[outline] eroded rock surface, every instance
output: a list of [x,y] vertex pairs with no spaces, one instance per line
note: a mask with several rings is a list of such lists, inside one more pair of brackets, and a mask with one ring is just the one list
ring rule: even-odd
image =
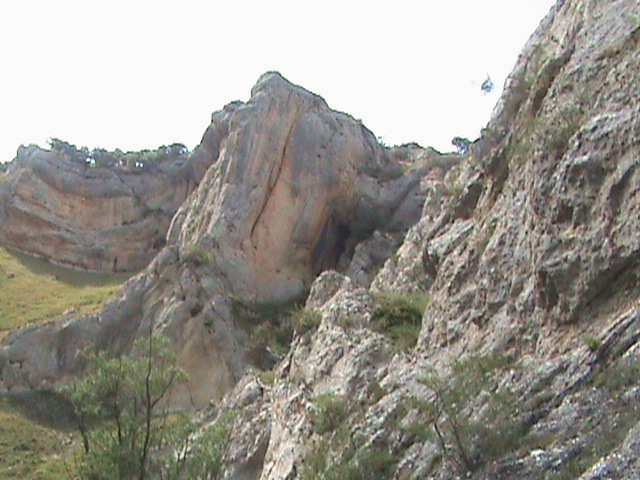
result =
[[[181,365],[191,374],[189,388],[172,396],[178,404],[201,406],[218,399],[241,378],[247,364],[244,352],[248,332],[237,313],[247,307],[281,303],[306,293],[317,275],[324,270],[349,263],[357,245],[378,229],[398,236],[418,220],[430,182],[440,182],[443,174],[460,160],[410,146],[393,153],[379,145],[371,132],[350,116],[331,110],[322,98],[288,82],[276,72],[261,76],[248,103],[234,102],[215,114],[201,144],[189,158],[194,166],[210,166],[197,187],[175,214],[167,235],[167,243],[148,267],[124,287],[119,296],[93,317],[70,319],[15,331],[5,339],[0,354],[0,384],[5,388],[46,388],[80,368],[74,352],[87,343],[119,354],[128,351],[134,339],[153,330],[163,332],[175,339]],[[385,246],[373,261],[379,264],[392,252]],[[431,180],[424,180],[428,172],[433,172]]]
[[194,190],[212,159],[197,155],[183,155],[147,164],[142,168],[127,168],[123,166],[97,167],[81,159],[72,159],[65,152],[31,146],[19,148],[17,158],[8,165],[0,183],[0,243],[33,255],[41,256],[57,263],[80,269],[108,272],[132,272],[144,268],[164,246],[166,233],[173,216],[190,192]]
[[[317,280],[307,306],[321,313],[321,325],[311,338],[297,337],[289,354],[278,367],[266,403],[272,412],[270,441],[258,479],[313,478],[344,478],[349,468],[377,468],[378,478],[489,479],[632,479],[638,476],[637,448],[638,442],[640,349],[640,174],[639,125],[640,19],[636,1],[607,2],[559,0],[532,37],[518,61],[492,119],[480,139],[471,146],[472,157],[426,193],[422,219],[409,231],[398,251],[387,260],[367,291],[348,278],[326,273]],[[432,299],[424,314],[417,348],[407,353],[393,352],[391,340],[373,330],[372,319],[377,306],[376,293],[392,290],[401,294],[424,291]],[[342,422],[330,429],[318,428],[319,413],[329,404],[334,413],[346,408]]]

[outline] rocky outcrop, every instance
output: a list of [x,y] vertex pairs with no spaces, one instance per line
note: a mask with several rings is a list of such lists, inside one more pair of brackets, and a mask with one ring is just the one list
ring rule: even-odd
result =
[[[78,369],[72,354],[84,341],[116,353],[127,352],[133,338],[158,329],[174,337],[181,362],[192,375],[190,389],[175,394],[181,405],[217,402],[216,408],[204,411],[204,427],[231,410],[236,414],[220,477],[269,480],[330,478],[479,479],[636,478],[640,392],[640,230],[639,199],[640,77],[639,21],[636,1],[563,0],[553,7],[520,56],[492,119],[463,160],[407,147],[392,151],[381,148],[363,126],[346,115],[330,111],[323,100],[270,72],[259,80],[248,103],[227,106],[228,120],[210,127],[198,155],[215,156],[215,163],[174,217],[164,250],[97,316],[12,331],[0,348],[0,380],[4,389],[48,386]],[[237,312],[254,311],[248,321],[259,321],[261,309],[310,289],[305,311],[290,348],[268,376],[248,371],[245,350],[248,333]],[[420,321],[414,298],[429,299]],[[416,165],[405,161],[416,154]]]
[[150,262],[165,244],[165,237],[172,217],[191,191],[197,186],[205,170],[215,159],[198,151],[191,156],[184,154],[128,167],[124,165],[97,166],[90,158],[73,158],[66,152],[56,149],[44,150],[36,146],[20,147],[16,159],[8,165],[0,183],[0,243],[72,268],[108,272],[129,272],[141,270]]
[[253,89],[251,102],[236,111],[216,167],[207,174],[200,189],[180,208],[168,236],[170,243],[177,243],[183,250],[201,242],[225,271],[234,272],[228,277],[233,293],[251,301],[276,301],[292,297],[308,289],[314,278],[322,271],[337,265],[343,255],[351,256],[355,245],[381,226],[388,230],[403,231],[417,221],[424,196],[424,187],[421,182],[425,172],[434,168],[433,160],[418,161],[405,174],[400,160],[378,144],[371,132],[347,115],[329,110],[323,99],[289,83],[278,74],[271,73],[263,76]]
[[[322,315],[316,334],[296,336],[290,354],[275,368],[275,379],[258,402],[271,413],[269,443],[258,479],[349,478],[348,472],[368,472],[374,478],[442,479],[637,478],[640,349],[640,304],[639,125],[640,26],[636,1],[607,2],[559,0],[532,37],[518,61],[492,119],[480,139],[471,145],[472,156],[426,193],[422,218],[408,233],[398,251],[387,260],[368,290],[333,272],[318,277],[306,306]],[[379,302],[372,293],[391,290],[403,296],[419,291],[430,295],[416,349],[403,353],[394,352],[390,338],[373,329]],[[327,427],[322,412],[334,415],[341,422]],[[237,461],[229,457],[228,469]]]
[[[167,243],[148,267],[124,287],[121,294],[96,315],[80,319],[70,319],[15,331],[6,338],[0,351],[0,384],[4,389],[43,388],[78,370],[81,366],[73,353],[86,343],[120,354],[128,351],[134,339],[156,329],[174,338],[180,362],[190,374],[189,388],[172,395],[177,404],[201,406],[219,398],[242,377],[248,362],[244,353],[248,328],[238,312],[278,304],[306,294],[316,276],[325,269],[349,265],[358,244],[383,229],[383,236],[400,235],[418,220],[427,191],[460,159],[411,146],[394,152],[380,146],[371,132],[350,116],[330,110],[322,98],[288,82],[275,72],[262,75],[246,104],[235,102],[216,114],[201,143],[190,158],[194,165],[211,165],[197,187],[175,214],[167,235]],[[362,256],[353,274],[380,264],[392,251],[387,245],[373,257]]]

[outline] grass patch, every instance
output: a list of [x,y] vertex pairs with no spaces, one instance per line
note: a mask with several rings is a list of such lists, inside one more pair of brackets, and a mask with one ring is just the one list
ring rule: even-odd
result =
[[74,315],[83,315],[99,309],[107,299],[113,297],[130,274],[109,274],[82,272],[54,265],[42,259],[37,259],[0,246],[0,338],[4,337],[8,330],[39,320],[51,319],[59,316],[69,309],[75,309]]
[[185,261],[191,264],[196,267],[210,263],[211,257],[210,252],[204,247],[200,243],[195,243],[188,246],[185,253]]
[[285,356],[288,352],[292,341],[297,319],[304,310],[301,306],[306,298],[306,293],[282,302],[249,302],[236,298],[231,298],[234,317],[246,331],[248,338],[245,347],[245,357],[253,366],[263,370],[268,370],[274,367],[281,357]]
[[69,435],[46,427],[19,414],[13,407],[8,398],[0,397],[0,459],[0,480],[53,480],[73,478],[70,472],[71,465],[67,465],[71,459],[73,447],[68,444]]
[[321,322],[322,317],[319,311],[306,308],[302,308],[292,312],[292,323],[294,331],[300,336],[306,338],[304,339],[309,340],[313,332],[317,330]]
[[598,388],[603,388],[611,393],[618,394],[622,389],[633,387],[637,382],[640,377],[640,356],[636,355],[630,355],[620,359],[614,364],[608,368],[597,372],[593,377],[591,381],[594,386]]
[[585,344],[589,349],[590,351],[594,352],[598,350],[600,346],[600,342],[597,338],[590,336],[588,336],[583,339]]
[[348,400],[343,396],[330,393],[326,393],[318,396],[313,399],[313,408],[311,418],[315,432],[321,435],[333,432],[345,421],[349,414]]
[[387,336],[392,341],[395,351],[408,351],[414,347],[418,340],[423,314],[429,302],[428,296],[422,293],[416,293],[403,295],[394,293],[386,293],[376,296],[377,305],[372,314],[371,325],[374,330]]
[[[359,451],[352,445],[346,428],[341,428],[340,436],[335,436],[330,439],[323,439],[315,444],[305,457],[301,478],[305,480],[386,480],[392,478],[396,469],[398,459],[388,451],[384,445],[370,447]],[[350,444],[344,446],[345,441]]]

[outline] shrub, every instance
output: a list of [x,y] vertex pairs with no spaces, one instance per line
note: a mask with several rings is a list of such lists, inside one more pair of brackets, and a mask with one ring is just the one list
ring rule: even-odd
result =
[[245,349],[245,354],[248,360],[256,367],[262,369],[270,369],[283,356],[288,353],[293,336],[293,323],[292,319],[297,313],[299,304],[305,299],[301,296],[282,302],[249,302],[233,297],[231,304],[234,317],[244,328],[248,335],[248,339]]
[[386,480],[392,478],[397,464],[397,458],[383,448],[369,448],[356,453],[352,450],[347,450],[340,455],[336,452],[335,458],[329,459],[333,442],[323,440],[317,444],[313,450],[309,451],[305,457],[302,475],[302,480]]
[[311,420],[313,424],[315,432],[321,435],[333,432],[348,417],[348,402],[344,397],[331,393],[327,393],[315,397],[313,401],[313,408],[311,416]]
[[422,321],[422,317],[428,303],[428,297],[424,294],[418,293],[403,295],[387,293],[377,296],[377,306],[374,310],[371,319],[373,329],[387,336],[392,342],[396,351],[407,351],[414,347],[417,341]]
[[316,310],[305,308],[292,312],[292,318],[291,316],[294,331],[300,336],[309,339],[310,335],[319,327],[322,319],[320,312]]
[[192,447],[185,460],[177,465],[174,476],[169,478],[183,479],[187,480],[196,479],[208,480],[217,478],[222,466],[223,457],[228,441],[235,414],[231,412],[221,416],[214,424],[210,426],[195,439]]
[[274,363],[269,357],[268,352],[269,342],[271,335],[271,329],[269,325],[265,323],[255,327],[251,333],[245,349],[245,358],[254,366],[263,370],[272,368]]
[[197,267],[198,266],[204,265],[210,262],[210,255],[209,251],[205,249],[202,245],[198,243],[194,243],[187,247],[185,257],[185,261]]
[[371,404],[375,404],[385,396],[389,393],[384,387],[383,388],[377,380],[373,380],[368,387],[368,396]]
[[[435,373],[420,380],[435,394],[432,400],[414,400],[412,404],[432,427],[442,452],[446,456],[463,471],[471,471],[495,457],[519,446],[519,442],[526,432],[525,427],[514,420],[516,410],[512,392],[508,389],[499,390],[496,373],[511,365],[511,359],[507,356],[500,353],[471,357],[454,365],[452,375],[445,378]],[[482,415],[473,418],[471,410],[472,402],[481,395],[484,397]],[[417,431],[417,425],[412,425],[410,430]]]
[[588,348],[593,352],[594,352],[599,349],[600,345],[600,343],[598,339],[594,337],[588,336],[584,338],[584,341]]
[[176,356],[170,348],[170,340],[161,336],[153,336],[135,342],[134,352],[140,353],[140,357],[127,357],[112,358],[104,352],[86,356],[92,369],[90,374],[80,382],[63,390],[70,399],[76,419],[77,428],[82,440],[83,450],[79,461],[78,470],[80,477],[95,480],[128,480],[134,471],[136,478],[145,479],[165,461],[156,457],[153,453],[159,450],[175,435],[174,425],[167,421],[167,410],[161,406],[172,386],[186,378],[186,373],[175,364]]

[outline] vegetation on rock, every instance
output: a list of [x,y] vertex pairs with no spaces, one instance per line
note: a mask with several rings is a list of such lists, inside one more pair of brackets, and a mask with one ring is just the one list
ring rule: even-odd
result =
[[220,467],[232,419],[232,415],[225,415],[203,432],[195,432],[196,426],[186,414],[170,414],[169,405],[171,390],[186,379],[186,372],[176,365],[176,356],[171,347],[169,339],[159,334],[137,340],[131,356],[111,357],[103,352],[86,356],[92,370],[81,382],[64,388],[62,392],[70,399],[81,444],[77,457],[76,471],[80,478],[90,480],[140,480],[160,478],[168,480],[205,480],[215,478]]
[[55,138],[50,138],[49,143],[51,150],[64,155],[76,162],[98,167],[115,168],[121,168],[131,172],[139,171],[143,169],[147,166],[165,160],[175,159],[185,155],[189,152],[188,148],[182,144],[176,143],[167,146],[163,145],[154,150],[144,150],[136,152],[124,152],[118,149],[114,151],[110,151],[100,148],[89,149],[85,147],[78,148],[74,145],[62,140]]
[[428,296],[422,293],[400,294],[388,292],[377,295],[377,305],[373,312],[371,319],[372,328],[388,337],[397,351],[407,351],[414,347],[417,341],[422,322],[422,317],[429,302]]

